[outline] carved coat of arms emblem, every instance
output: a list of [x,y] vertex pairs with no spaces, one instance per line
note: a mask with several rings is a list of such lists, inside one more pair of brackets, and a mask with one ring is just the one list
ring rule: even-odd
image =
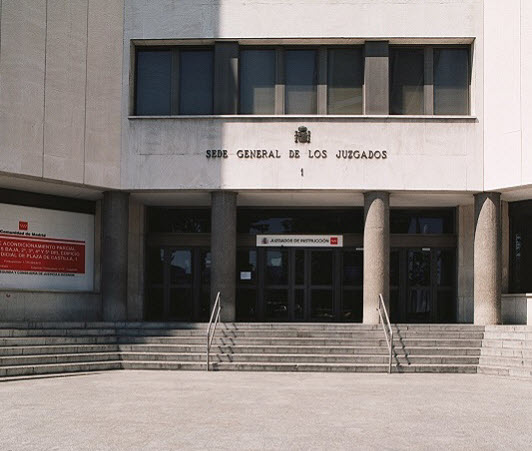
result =
[[311,141],[311,132],[304,126],[300,126],[295,132],[295,143],[310,143]]

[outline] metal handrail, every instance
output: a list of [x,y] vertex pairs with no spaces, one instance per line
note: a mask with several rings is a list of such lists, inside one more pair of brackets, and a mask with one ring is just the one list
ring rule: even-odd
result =
[[210,350],[215,334],[217,326],[220,321],[221,304],[220,299],[220,292],[218,292],[215,301],[210,318],[207,330],[207,336],[206,359],[206,368],[208,372],[210,369]]
[[[393,332],[384,300],[382,294],[379,294],[379,302],[377,310],[379,314],[389,352],[389,362],[388,373],[391,373],[393,353]],[[384,312],[384,318],[383,316],[382,312]],[[387,327],[388,330],[386,330],[386,325]]]

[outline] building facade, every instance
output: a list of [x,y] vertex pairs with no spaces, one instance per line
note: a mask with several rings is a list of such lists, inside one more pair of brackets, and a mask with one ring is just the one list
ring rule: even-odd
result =
[[221,292],[223,321],[344,321],[376,323],[379,293],[383,296],[394,322],[513,324],[531,323],[532,257],[532,83],[532,4],[523,0],[400,1],[318,0],[292,1],[98,0],[0,0],[0,318],[7,320],[154,320],[205,321],[215,294]]

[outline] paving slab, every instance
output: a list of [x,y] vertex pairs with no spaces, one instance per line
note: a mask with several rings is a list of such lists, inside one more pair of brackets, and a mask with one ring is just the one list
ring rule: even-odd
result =
[[307,449],[422,450],[434,449],[517,450],[532,449],[532,381],[480,375],[454,374],[412,374],[402,375],[368,374],[207,372],[118,371],[60,377],[32,379],[0,383],[0,445],[1,450],[148,450],[229,449],[234,450]]

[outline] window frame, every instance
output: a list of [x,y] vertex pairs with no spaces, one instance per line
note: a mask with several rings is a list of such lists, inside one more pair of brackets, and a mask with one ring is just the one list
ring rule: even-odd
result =
[[171,55],[170,95],[170,115],[148,115],[151,116],[162,116],[166,117],[183,115],[180,112],[180,79],[181,51],[197,50],[208,51],[212,52],[212,68],[213,66],[212,77],[213,80],[211,94],[211,110],[214,112],[206,115],[210,116],[215,114],[214,109],[215,79],[214,80],[215,66],[215,49],[214,45],[189,45],[169,46],[161,45],[155,46],[137,45],[134,49],[134,55],[135,59],[134,68],[133,97],[133,103],[132,108],[134,116],[144,116],[137,113],[138,80],[139,60],[138,56],[139,52],[169,51]]
[[463,114],[435,114],[434,109],[434,99],[435,95],[434,80],[435,76],[434,55],[434,50],[439,49],[465,49],[468,53],[468,74],[467,95],[468,103],[466,116],[471,115],[472,105],[471,93],[472,77],[472,46],[468,44],[446,44],[426,45],[390,44],[389,49],[389,68],[388,73],[389,81],[389,115],[398,116],[406,116],[401,114],[392,114],[391,110],[392,92],[392,77],[391,54],[394,49],[401,49],[424,50],[424,86],[423,84],[424,111],[422,115],[427,116],[463,116]]

